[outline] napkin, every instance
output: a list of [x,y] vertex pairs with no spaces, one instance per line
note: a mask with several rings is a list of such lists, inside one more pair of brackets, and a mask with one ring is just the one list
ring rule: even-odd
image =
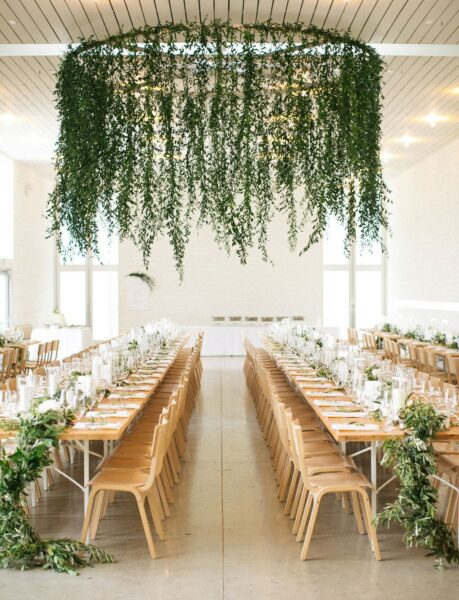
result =
[[325,397],[323,396],[332,397],[345,397],[346,395],[345,393],[338,391],[324,391],[320,392],[316,391],[311,391],[306,393],[309,396],[316,396]]
[[144,399],[147,395],[143,393],[130,392],[126,393],[118,393],[114,392],[116,393],[111,393],[108,398],[117,398],[121,399],[126,398],[139,398]]
[[322,400],[315,400],[314,403],[316,406],[333,407],[342,407],[340,406],[351,407],[355,405],[352,401],[342,400],[324,400],[320,399]]
[[73,427],[74,430],[88,430],[95,429],[93,430],[102,429],[107,429],[111,430],[114,429],[118,429],[121,427],[121,423],[99,423],[81,422],[77,422]]
[[354,423],[332,423],[332,429],[337,430],[342,430],[365,431],[379,431],[379,426],[375,424],[371,423],[364,423],[360,424]]
[[348,418],[352,418],[365,417],[367,416],[365,412],[361,411],[352,412],[342,411],[324,411],[322,414],[327,417],[340,418],[344,417]]
[[131,413],[126,410],[106,410],[102,409],[98,411],[90,411],[84,415],[88,418],[97,418],[118,417],[129,417]]
[[141,404],[137,403],[123,403],[119,402],[121,403],[110,403],[112,404],[106,403],[99,405],[105,409],[112,409],[125,408],[136,409],[140,408]]

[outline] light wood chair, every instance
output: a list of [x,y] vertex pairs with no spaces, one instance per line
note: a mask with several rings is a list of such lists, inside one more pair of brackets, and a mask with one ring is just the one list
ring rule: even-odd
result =
[[377,560],[381,560],[381,556],[376,531],[373,524],[371,508],[367,491],[372,486],[363,474],[355,472],[324,473],[315,475],[308,474],[305,458],[305,447],[300,425],[294,425],[295,443],[303,484],[308,493],[306,503],[301,520],[297,540],[301,542],[303,529],[307,526],[303,547],[301,553],[301,560],[307,559],[310,544],[322,498],[328,494],[350,494],[359,533],[365,533],[364,523]]
[[168,428],[168,421],[156,426],[153,436],[152,447],[152,453],[148,473],[142,466],[125,469],[103,469],[90,481],[91,489],[87,511],[80,540],[85,541],[87,537],[92,518],[100,518],[102,499],[99,503],[98,514],[93,515],[95,502],[99,494],[105,494],[109,492],[124,492],[131,493],[136,500],[151,558],[157,558],[157,554],[145,508],[145,503],[147,499],[155,527],[160,537],[164,537],[158,504],[158,499],[154,492],[155,482],[162,469]]

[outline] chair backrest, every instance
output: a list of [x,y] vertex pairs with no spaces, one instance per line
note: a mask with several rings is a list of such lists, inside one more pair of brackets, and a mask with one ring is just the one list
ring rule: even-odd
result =
[[6,381],[10,376],[12,361],[13,349],[9,348],[0,348],[0,381]]
[[413,343],[409,343],[408,346],[409,355],[411,362],[415,368],[418,368],[418,353],[417,346]]
[[57,359],[59,347],[59,340],[53,340],[52,343],[51,356],[50,360],[52,361],[56,361]]

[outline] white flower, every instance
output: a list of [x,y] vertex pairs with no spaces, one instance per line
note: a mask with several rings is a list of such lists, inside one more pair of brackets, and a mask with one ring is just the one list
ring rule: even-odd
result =
[[50,400],[43,401],[43,402],[38,405],[37,410],[40,413],[45,413],[49,411],[59,411],[62,409],[62,405],[59,401],[50,399]]

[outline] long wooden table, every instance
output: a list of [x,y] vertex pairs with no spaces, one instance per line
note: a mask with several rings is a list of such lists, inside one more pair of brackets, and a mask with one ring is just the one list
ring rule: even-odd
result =
[[[95,413],[99,412],[102,418],[104,411],[111,405],[118,404],[120,409],[129,411],[129,415],[121,417],[110,416],[108,424],[116,423],[120,426],[115,428],[97,427],[97,416],[89,429],[79,429],[79,424],[92,423],[86,416],[77,420],[73,426],[65,430],[60,436],[60,440],[74,442],[81,450],[83,454],[83,482],[81,483],[54,465],[53,468],[79,488],[83,492],[84,504],[84,513],[86,513],[89,497],[90,465],[90,454],[102,459],[113,449],[113,444],[119,441],[140,414],[146,404],[152,399],[155,391],[162,381],[170,368],[174,363],[179,351],[186,343],[189,337],[188,333],[180,338],[169,350],[168,355],[158,362],[155,369],[142,377],[134,373],[124,383],[124,387],[140,389],[131,393],[127,392],[118,400],[112,396],[123,392],[123,386],[114,389],[110,395],[102,399],[94,409]],[[90,450],[90,442],[103,442],[103,456]],[[16,432],[0,430],[0,440],[13,438]],[[125,408],[124,404],[131,404],[133,408]],[[152,380],[148,383],[141,384],[146,380]],[[140,388],[146,388],[141,393]]]
[[[283,372],[292,386],[304,399],[315,412],[323,425],[336,442],[340,444],[343,452],[346,452],[346,443],[351,442],[359,442],[369,444],[366,448],[350,455],[352,457],[370,451],[370,469],[372,513],[375,517],[377,513],[377,495],[393,478],[386,482],[378,488],[377,467],[378,463],[377,454],[378,447],[384,440],[403,437],[405,433],[399,426],[388,427],[384,422],[376,420],[370,416],[360,417],[330,417],[323,413],[331,412],[331,407],[318,406],[315,401],[327,399],[339,402],[352,402],[352,397],[344,395],[334,396],[324,388],[319,386],[324,384],[306,382],[305,373],[316,374],[301,358],[288,352],[282,352],[279,345],[268,338],[263,338],[263,345],[278,366]],[[438,433],[436,439],[440,441],[459,441],[459,426],[454,426]],[[346,423],[346,419],[350,422],[362,425],[362,430],[350,429],[344,429],[336,430],[333,425]],[[372,426],[372,430],[365,430],[364,426]],[[450,482],[440,479],[447,485],[451,486]],[[333,389],[333,382],[328,382],[332,387]],[[355,404],[356,410],[361,408]]]

